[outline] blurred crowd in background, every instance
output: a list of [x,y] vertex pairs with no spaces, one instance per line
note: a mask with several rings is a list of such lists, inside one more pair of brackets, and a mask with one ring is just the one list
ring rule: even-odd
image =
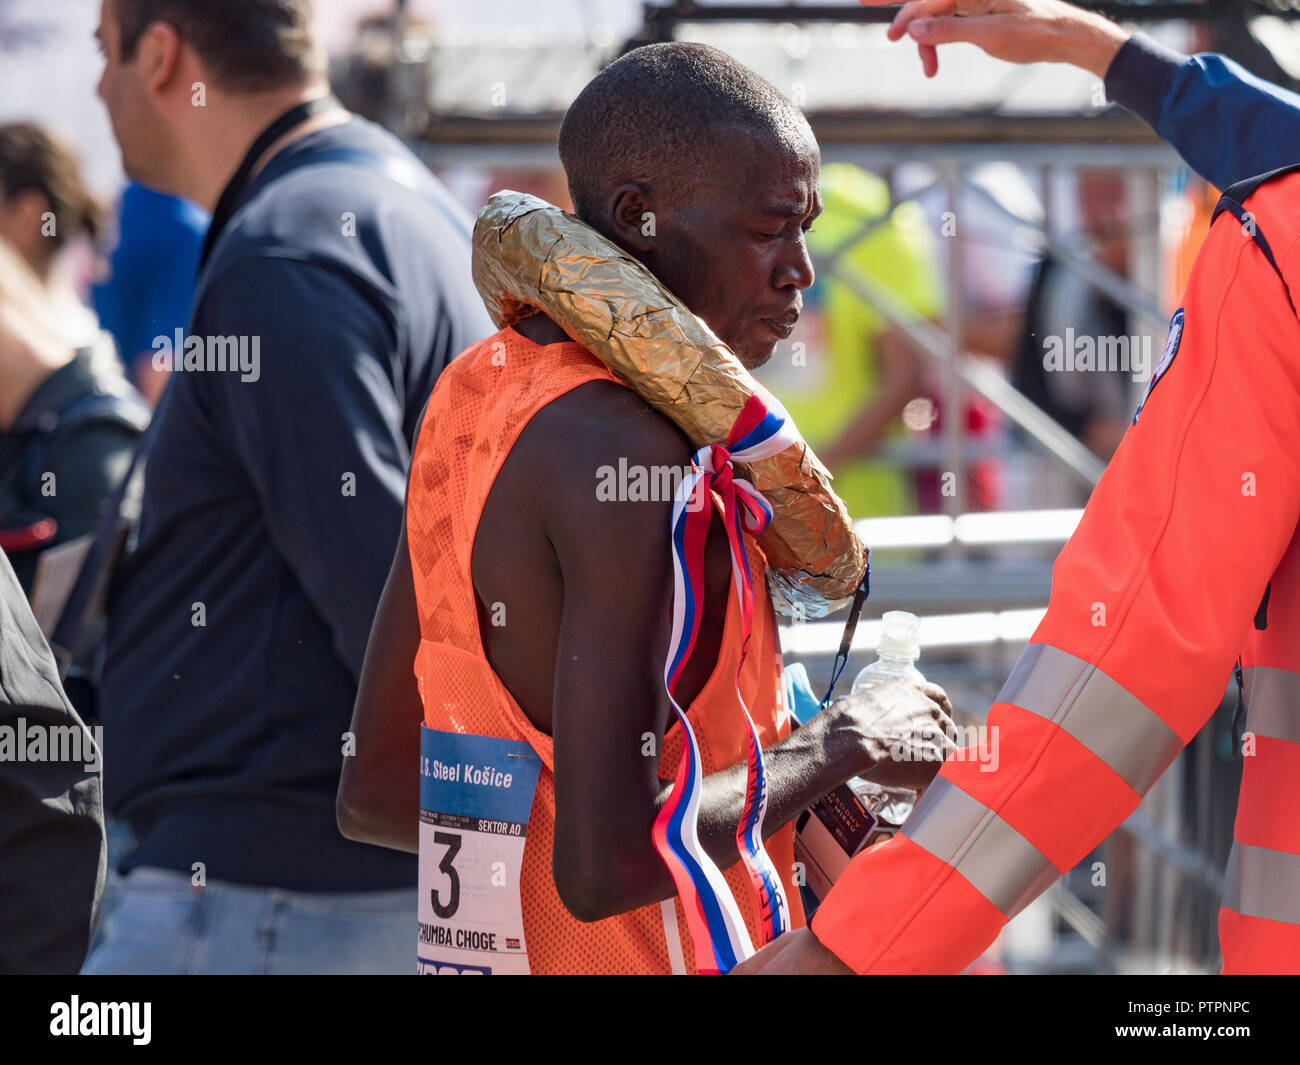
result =
[[[1170,176],[1154,204],[1159,218],[1139,217],[1123,168],[1051,168],[1010,160],[973,165],[947,228],[948,200],[924,161],[869,168],[834,162],[824,170],[826,213],[816,229],[813,251],[824,261],[838,260],[809,294],[787,358],[776,358],[764,376],[835,474],[854,518],[945,512],[937,445],[945,423],[945,393],[933,365],[838,273],[859,274],[880,283],[918,318],[942,321],[954,300],[961,308],[961,348],[996,368],[1104,461],[1118,443],[1143,383],[1127,371],[1043,375],[1041,338],[1073,332],[1158,342],[1157,330],[1062,266],[1033,235],[1044,228],[1125,279],[1134,279],[1134,236],[1155,225],[1159,234],[1161,301],[1172,300],[1207,229],[1214,196],[1203,182],[1182,172]],[[129,378],[147,399],[156,401],[165,375],[152,366],[153,340],[184,326],[206,218],[201,210],[124,180],[92,92],[72,96],[76,82],[90,88],[86,49],[98,3],[78,0],[54,23],[22,0],[10,0],[0,8],[0,47],[5,53],[0,119],[23,117],[0,136],[0,234],[29,255],[73,341],[80,346],[100,328],[112,337]],[[1043,460],[992,405],[973,395],[958,413],[971,462],[962,490],[965,511],[1082,506],[1088,487]],[[560,5],[545,23],[517,4],[519,42],[466,4],[426,2],[407,5],[407,41],[477,55],[490,28],[507,63],[583,32],[605,47],[635,26],[638,4]],[[358,114],[393,124],[393,16],[387,5],[361,0],[336,0],[319,6],[320,33],[330,49],[336,92]],[[569,206],[559,161],[490,161],[440,160],[433,150],[433,168],[471,213],[497,188],[514,188]],[[83,222],[49,242],[40,233],[43,204]],[[959,274],[947,262],[954,248],[962,260]]]

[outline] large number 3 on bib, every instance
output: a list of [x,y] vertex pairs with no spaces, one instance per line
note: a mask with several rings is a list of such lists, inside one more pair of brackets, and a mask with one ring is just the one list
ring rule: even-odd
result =
[[520,900],[520,875],[532,802],[542,763],[528,743],[435,730],[421,726],[419,858],[418,971],[422,974],[529,974]]

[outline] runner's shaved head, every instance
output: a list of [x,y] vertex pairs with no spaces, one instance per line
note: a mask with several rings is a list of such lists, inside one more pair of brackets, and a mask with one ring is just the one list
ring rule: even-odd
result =
[[803,151],[812,135],[805,119],[772,84],[719,49],[698,43],[676,42],[644,46],[628,53],[600,72],[583,90],[565,114],[557,143],[577,216],[603,231],[603,215],[612,191],[627,181],[645,182],[661,192],[687,192],[699,178],[708,174],[725,132],[743,132],[775,150]]
[[810,125],[773,85],[717,48],[695,43],[674,42],[641,47],[616,60],[588,84],[567,112],[558,138],[576,215],[636,259],[737,354],[751,369],[770,359],[777,342],[789,337],[801,305],[800,292],[814,282],[812,265],[804,237],[822,208],[819,195],[820,153]]

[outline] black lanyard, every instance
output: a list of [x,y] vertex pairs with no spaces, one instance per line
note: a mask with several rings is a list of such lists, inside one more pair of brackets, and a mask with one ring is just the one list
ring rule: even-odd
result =
[[205,240],[200,266],[206,263],[217,240],[231,218],[255,167],[273,144],[306,121],[324,112],[340,108],[341,104],[332,94],[298,105],[274,121],[255,141],[219,199]]
[[870,587],[870,555],[868,551],[868,562],[866,570],[855,592],[846,621],[839,649],[833,664],[831,678],[825,695],[821,701],[819,709],[824,709],[830,702],[839,678],[847,664],[854,636],[864,604],[869,595]]

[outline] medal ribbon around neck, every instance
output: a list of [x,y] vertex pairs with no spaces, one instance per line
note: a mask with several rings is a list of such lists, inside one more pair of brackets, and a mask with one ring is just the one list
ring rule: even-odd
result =
[[717,491],[730,547],[733,578],[742,624],[742,644],[736,674],[736,699],[747,725],[747,786],[736,839],[759,906],[763,946],[789,928],[789,907],[781,880],[762,843],[762,826],[767,806],[767,782],[760,738],[740,692],[740,676],[748,654],[754,615],[754,594],[743,533],[757,537],[771,521],[772,507],[751,483],[734,475],[732,461],[751,462],[776,454],[798,440],[797,430],[776,399],[761,388],[745,405],[724,445],[703,446],[693,457],[692,468],[677,490],[672,516],[674,579],[672,632],[665,668],[665,687],[684,736],[683,751],[671,792],[653,825],[653,843],[669,869],[682,901],[695,953],[698,973],[725,973],[754,951],[745,922],[720,870],[703,849],[698,838],[698,819],[703,777],[700,752],[694,731],[674,692],[694,648],[702,614],[704,583],[704,550],[712,514],[712,492]]

